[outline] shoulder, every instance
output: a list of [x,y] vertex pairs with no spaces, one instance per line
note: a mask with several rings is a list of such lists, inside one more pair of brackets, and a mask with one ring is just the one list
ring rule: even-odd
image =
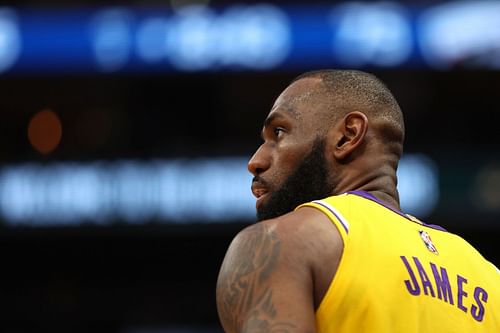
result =
[[240,231],[232,241],[226,254],[219,278],[219,282],[224,273],[229,273],[235,278],[246,277],[250,274],[258,276],[260,280],[264,279],[276,269],[282,249],[282,240],[279,236],[276,230],[276,225],[270,221],[263,221],[250,226]]
[[[277,218],[260,222],[250,226],[239,232],[232,242],[226,254],[219,278],[219,283],[249,278],[258,279],[259,284],[274,283],[282,284],[299,285],[303,288],[302,292],[307,293],[311,296],[311,301],[317,308],[333,277],[343,249],[342,241],[338,231],[325,214],[314,208],[305,207]],[[226,289],[221,285],[220,290]]]
[[326,244],[334,244],[337,239],[338,231],[326,215],[316,208],[308,207],[304,207],[293,212],[289,213],[277,218],[260,222],[247,227],[238,233],[233,240],[228,253],[234,252],[243,254],[254,255],[259,255],[259,251],[263,251],[272,256],[285,253],[286,254],[295,254],[296,260],[302,260],[302,264],[306,264],[318,255],[327,252]]
[[283,226],[287,218],[280,218],[272,220],[263,221],[244,229],[235,237],[226,254],[218,277],[216,294],[218,313],[225,331],[229,333],[236,332],[262,332],[266,331],[295,332],[302,332],[313,331],[314,325],[314,310],[311,304],[313,283],[309,269],[302,259],[290,252],[291,229]]

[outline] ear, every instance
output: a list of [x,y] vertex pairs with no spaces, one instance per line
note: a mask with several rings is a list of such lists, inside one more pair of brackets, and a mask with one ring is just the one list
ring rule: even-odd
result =
[[333,148],[333,154],[336,159],[340,161],[345,159],[358,147],[362,144],[366,134],[368,126],[368,118],[363,112],[355,111],[347,114],[338,123],[334,128],[334,130],[332,134],[334,147]]

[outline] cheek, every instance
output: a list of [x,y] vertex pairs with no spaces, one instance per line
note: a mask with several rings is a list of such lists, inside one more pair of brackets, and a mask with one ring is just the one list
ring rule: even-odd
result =
[[274,192],[280,188],[286,179],[287,175],[283,172],[283,170],[278,167],[274,168],[264,176],[267,186],[268,184],[268,189],[270,192]]
[[296,152],[290,151],[285,151],[275,157],[272,169],[271,177],[268,181],[272,186],[274,190],[280,188],[287,179],[295,170],[297,166],[300,162],[300,157],[301,155]]

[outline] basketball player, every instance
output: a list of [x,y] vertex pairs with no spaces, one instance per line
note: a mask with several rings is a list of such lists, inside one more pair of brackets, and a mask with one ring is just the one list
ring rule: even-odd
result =
[[292,82],[278,98],[264,123],[262,132],[263,142],[249,162],[248,168],[254,176],[252,190],[257,199],[256,205],[259,222],[241,231],[232,242],[224,260],[217,283],[217,306],[222,325],[227,333],[239,332],[398,333],[436,332],[445,333],[470,332],[500,332],[500,272],[463,239],[436,226],[425,224],[400,210],[397,188],[396,169],[403,150],[404,126],[400,108],[389,90],[375,76],[357,71],[324,70],[304,74]]

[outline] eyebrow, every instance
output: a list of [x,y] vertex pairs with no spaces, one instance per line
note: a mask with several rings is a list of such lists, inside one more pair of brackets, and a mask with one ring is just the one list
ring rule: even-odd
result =
[[295,108],[288,105],[282,105],[277,108],[277,109],[281,109],[285,111],[283,112],[277,111],[265,119],[264,123],[264,127],[268,126],[271,122],[277,118],[287,118],[285,117],[290,116],[294,119],[298,119],[299,117],[298,111]]
[[276,113],[276,112],[267,117],[264,122],[262,130],[260,135],[263,140],[264,138],[264,129],[269,126],[271,122],[272,122],[276,119],[285,119],[286,117],[286,116],[280,113]]
[[267,117],[264,122],[263,126],[265,127],[269,126],[270,123],[276,119],[281,118],[285,118],[285,116],[279,113],[273,113],[273,114]]

